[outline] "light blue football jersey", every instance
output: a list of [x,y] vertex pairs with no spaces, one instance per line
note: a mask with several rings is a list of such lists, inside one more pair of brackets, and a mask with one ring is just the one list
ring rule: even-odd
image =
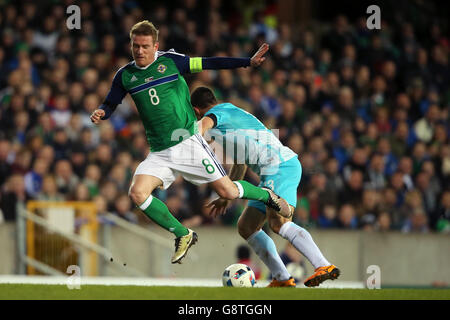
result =
[[280,164],[298,156],[297,154],[281,143],[276,135],[277,131],[272,131],[266,128],[256,117],[242,109],[230,103],[223,103],[215,106],[208,111],[205,116],[213,114],[217,121],[216,126],[205,134],[206,138],[214,138],[217,143],[222,146],[226,155],[238,164],[246,164],[256,173],[260,175],[269,175],[276,174]]

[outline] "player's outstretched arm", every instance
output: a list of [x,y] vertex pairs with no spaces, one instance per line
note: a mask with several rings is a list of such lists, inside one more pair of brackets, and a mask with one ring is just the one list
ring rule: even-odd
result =
[[266,58],[264,56],[269,49],[269,45],[265,43],[258,49],[258,51],[250,58],[224,57],[214,57],[194,58],[190,58],[191,64],[190,62],[191,68],[190,69],[191,73],[198,72],[205,70],[236,69],[234,68],[247,67],[249,66],[254,67],[258,67],[263,63]]
[[189,73],[197,73],[206,70],[234,69],[244,67],[257,67],[261,65],[266,58],[264,56],[269,49],[269,45],[265,42],[252,57],[243,58],[239,57],[191,57],[173,52],[167,52],[164,56],[172,59],[182,75]]

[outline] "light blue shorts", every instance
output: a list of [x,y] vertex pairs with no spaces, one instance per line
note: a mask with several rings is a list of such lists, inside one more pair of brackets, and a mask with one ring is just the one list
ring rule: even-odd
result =
[[[294,207],[296,207],[297,199],[297,190],[301,179],[302,171],[302,167],[297,157],[295,157],[281,164],[277,173],[273,175],[261,175],[260,177],[261,181],[258,187],[265,187],[269,188],[281,197],[285,199],[288,203]],[[248,207],[253,207],[265,214],[266,212],[266,207],[261,201],[249,200],[248,203]]]

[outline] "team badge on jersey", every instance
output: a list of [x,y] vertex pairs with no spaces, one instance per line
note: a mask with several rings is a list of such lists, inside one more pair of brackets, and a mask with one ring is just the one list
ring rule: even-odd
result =
[[146,83],[152,81],[153,79],[153,75],[152,77],[146,78],[145,81]]
[[165,65],[161,64],[157,67],[157,71],[161,73],[164,73],[166,71],[167,67]]

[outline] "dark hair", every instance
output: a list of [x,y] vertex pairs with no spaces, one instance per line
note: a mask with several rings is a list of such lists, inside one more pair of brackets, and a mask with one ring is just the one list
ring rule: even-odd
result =
[[198,87],[192,92],[191,97],[191,102],[192,106],[202,109],[206,108],[217,103],[217,100],[212,91],[212,90],[206,87]]

